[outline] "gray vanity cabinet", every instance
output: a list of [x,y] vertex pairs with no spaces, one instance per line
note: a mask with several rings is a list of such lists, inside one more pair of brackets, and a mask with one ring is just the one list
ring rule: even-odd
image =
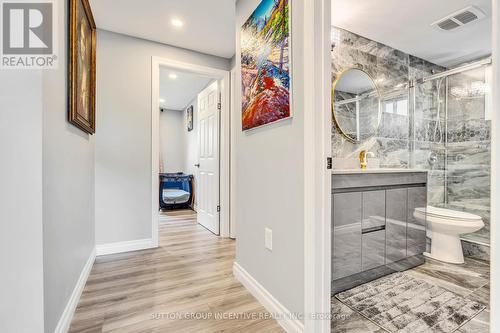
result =
[[422,208],[427,206],[427,172],[397,172],[395,173],[362,173],[334,174],[332,180],[332,292],[337,292],[348,289],[373,279],[396,271],[408,269],[424,262],[422,255],[426,245],[426,222],[418,221],[413,217],[415,208]]
[[334,230],[332,228],[332,241],[336,248],[332,257],[332,263],[335,268],[333,271],[333,278],[337,279],[355,274],[361,272],[361,208],[362,198],[361,193],[357,192],[351,193],[341,193],[333,195],[333,217],[336,222]]
[[386,225],[385,208],[385,190],[380,190],[378,191],[370,191],[362,192],[362,213],[363,215],[361,233],[362,233],[362,261],[361,270],[363,271],[380,266],[385,264],[385,248],[386,238],[385,229]]
[[415,208],[426,208],[427,204],[427,189],[424,187],[414,187],[408,189],[408,199],[407,222],[407,256],[411,256],[423,253],[426,249],[426,227],[425,222],[418,221],[414,216]]
[[400,188],[398,189],[390,189],[386,190],[386,263],[389,264],[404,259],[407,255],[407,216],[408,212],[407,205],[407,196],[408,188]]

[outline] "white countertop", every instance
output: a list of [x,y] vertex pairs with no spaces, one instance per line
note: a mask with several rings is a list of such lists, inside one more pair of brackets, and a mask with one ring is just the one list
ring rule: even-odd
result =
[[420,169],[405,169],[399,168],[401,169],[391,168],[375,168],[371,169],[334,169],[332,170],[332,174],[359,174],[363,173],[370,174],[377,173],[375,174],[384,173],[403,173],[428,172],[428,170]]

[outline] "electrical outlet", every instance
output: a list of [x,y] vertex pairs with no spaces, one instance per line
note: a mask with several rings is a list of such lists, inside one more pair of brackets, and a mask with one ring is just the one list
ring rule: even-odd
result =
[[268,228],[265,228],[265,246],[267,249],[272,251],[272,230]]

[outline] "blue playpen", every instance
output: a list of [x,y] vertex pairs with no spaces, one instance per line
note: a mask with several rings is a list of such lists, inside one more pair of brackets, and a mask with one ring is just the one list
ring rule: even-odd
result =
[[171,209],[188,208],[191,206],[193,198],[193,192],[192,185],[193,175],[188,175],[181,172],[179,173],[161,173],[160,178],[159,201],[161,209]]

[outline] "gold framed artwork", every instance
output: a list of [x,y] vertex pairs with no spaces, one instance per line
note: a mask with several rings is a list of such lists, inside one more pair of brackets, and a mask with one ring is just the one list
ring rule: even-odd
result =
[[69,55],[69,88],[70,92],[69,103],[69,122],[84,131],[90,134],[95,133],[95,91],[96,87],[95,83],[96,77],[96,27],[88,0],[70,0],[70,23],[69,32],[70,36]]
[[188,131],[192,131],[193,129],[193,109],[194,109],[192,105],[187,109],[187,129]]

